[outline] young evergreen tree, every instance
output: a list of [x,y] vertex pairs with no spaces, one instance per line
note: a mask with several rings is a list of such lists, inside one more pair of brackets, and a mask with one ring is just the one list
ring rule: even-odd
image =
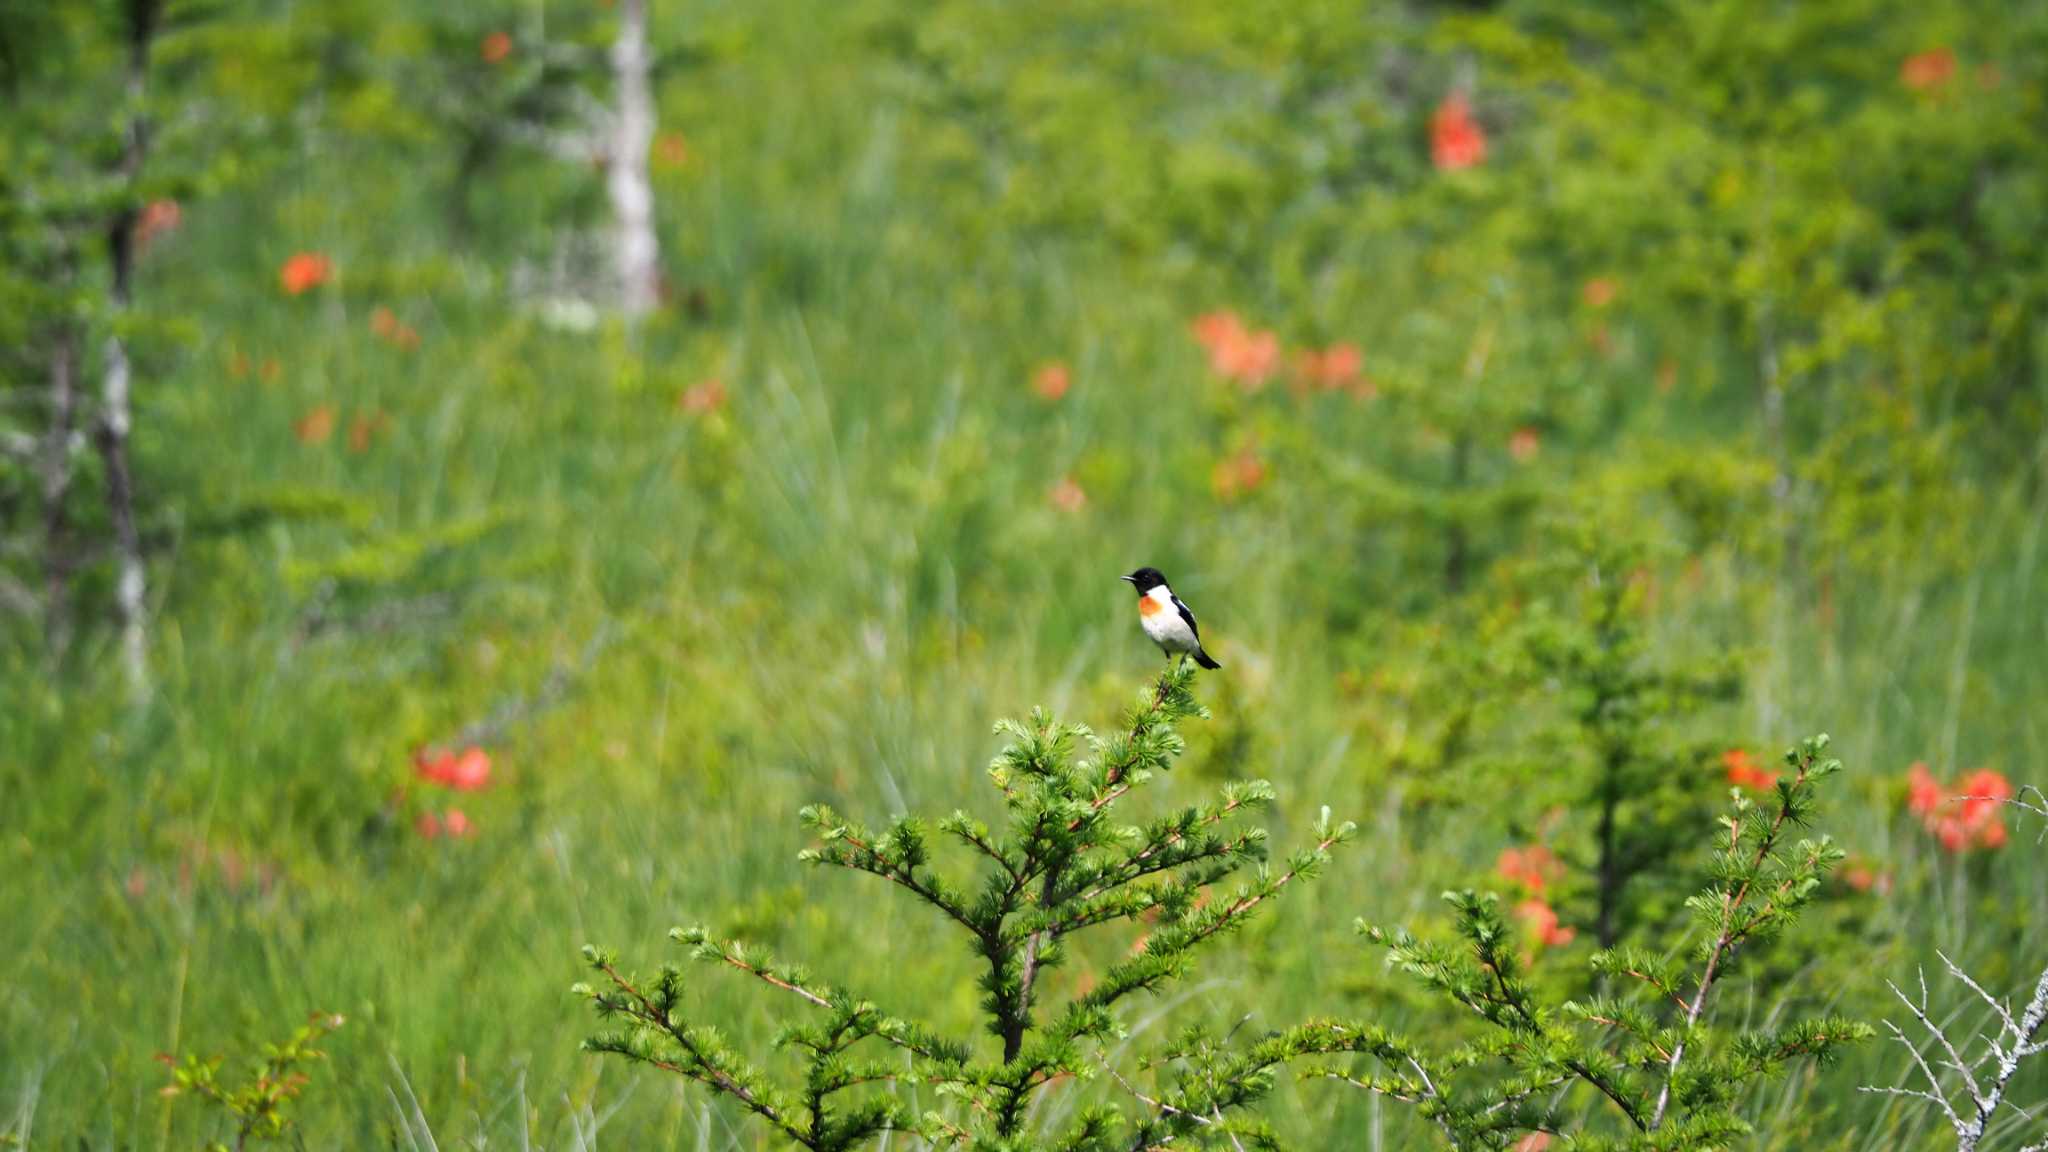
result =
[[1565,1135],[1576,1149],[1660,1150],[1724,1148],[1751,1129],[1737,1109],[1745,1088],[1798,1059],[1827,1059],[1847,1043],[1872,1035],[1867,1026],[1837,1017],[1811,1018],[1743,1032],[1716,1019],[1711,1006],[1742,960],[1791,924],[1844,854],[1826,836],[1787,843],[1793,830],[1810,823],[1816,808],[1816,782],[1841,770],[1821,735],[1786,753],[1784,774],[1768,796],[1753,802],[1738,792],[1721,822],[1709,884],[1688,901],[1695,927],[1687,961],[1673,961],[1673,951],[1627,946],[1598,952],[1591,969],[1619,991],[1548,1004],[1528,979],[1528,965],[1493,896],[1464,891],[1445,895],[1457,915],[1458,945],[1429,942],[1402,931],[1361,925],[1361,932],[1386,950],[1392,964],[1458,1006],[1460,1017],[1479,1020],[1473,1038],[1445,1049],[1367,1027],[1325,1029],[1298,1042],[1371,1057],[1364,1068],[1331,1064],[1315,1071],[1387,1097],[1414,1103],[1455,1148],[1505,1149],[1532,1132]]
[[[878,877],[911,896],[957,933],[982,967],[984,1038],[943,1033],[701,927],[672,932],[696,960],[752,978],[790,998],[810,1019],[783,1029],[776,1043],[801,1059],[801,1077],[780,1081],[686,1007],[683,970],[668,964],[650,978],[629,975],[609,951],[585,950],[598,981],[577,987],[609,1025],[585,1046],[675,1073],[738,1102],[793,1145],[822,1151],[861,1147],[887,1131],[912,1131],[936,1145],[1010,1151],[1267,1146],[1267,1128],[1246,1111],[1269,1093],[1282,1063],[1317,1049],[1314,1031],[1282,1032],[1235,1052],[1196,1028],[1148,1063],[1157,1086],[1147,1090],[1109,1060],[1127,1032],[1122,1014],[1131,1000],[1186,978],[1197,958],[1296,881],[1315,875],[1353,826],[1320,821],[1312,845],[1269,868],[1264,831],[1239,824],[1274,797],[1263,780],[1225,786],[1215,798],[1136,826],[1118,821],[1118,806],[1172,767],[1184,746],[1175,724],[1205,714],[1191,693],[1192,667],[1166,670],[1114,734],[1101,736],[1036,710],[1028,722],[998,725],[1012,740],[988,769],[1006,813],[999,828],[959,811],[932,826],[910,815],[874,830],[823,807],[807,808],[802,818],[819,836],[808,862]],[[1079,933],[1120,926],[1141,933],[1140,944],[1089,988],[1055,1002],[1044,983]],[[1138,1104],[1128,1111],[1107,1105],[1090,1106],[1059,1132],[1036,1131],[1031,1106],[1050,1083],[1107,1074]],[[934,1086],[954,1107],[917,1114],[890,1083]],[[950,845],[979,869],[974,882],[958,884],[932,862],[940,844]]]
[[1601,527],[1568,529],[1553,568],[1537,577],[1536,601],[1519,633],[1519,674],[1543,693],[1557,695],[1564,714],[1556,737],[1560,757],[1578,761],[1571,771],[1552,774],[1565,782],[1561,800],[1570,811],[1589,814],[1595,826],[1583,849],[1568,854],[1585,878],[1593,935],[1601,948],[1612,948],[1635,930],[1663,928],[1688,890],[1698,844],[1690,832],[1711,809],[1716,774],[1707,770],[1715,753],[1686,728],[1713,702],[1733,698],[1739,682],[1732,670],[1712,661],[1681,663],[1652,655],[1644,604],[1648,594],[1649,554],[1639,542]]

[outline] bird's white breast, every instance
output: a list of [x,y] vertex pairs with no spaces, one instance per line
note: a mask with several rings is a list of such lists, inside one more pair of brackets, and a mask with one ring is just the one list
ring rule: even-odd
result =
[[1145,598],[1150,604],[1141,604],[1141,625],[1147,636],[1169,652],[1193,652],[1198,646],[1197,638],[1180,614],[1170,590],[1163,584],[1150,589]]

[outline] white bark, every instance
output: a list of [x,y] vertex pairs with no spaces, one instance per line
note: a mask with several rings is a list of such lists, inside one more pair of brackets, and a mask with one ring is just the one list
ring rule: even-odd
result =
[[[109,335],[104,346],[105,369],[102,386],[101,449],[108,471],[108,500],[116,537],[117,567],[116,605],[121,625],[121,648],[124,671],[131,691],[138,697],[147,694],[146,576],[133,507],[133,481],[128,462],[131,369],[124,344],[118,335]],[[125,311],[125,300],[116,300],[116,312]]]
[[69,494],[71,486],[74,427],[78,399],[75,374],[75,335],[67,324],[55,336],[51,353],[49,409],[40,462],[44,525],[44,628],[47,645],[53,655],[61,657],[68,646],[70,634],[69,580]]
[[[1892,984],[1892,990],[1931,1039],[1926,1051],[1894,1023],[1885,1022],[1894,1039],[1908,1050],[1926,1088],[1865,1086],[1862,1091],[1920,1100],[1937,1106],[1956,1135],[1958,1152],[1976,1152],[2001,1108],[2013,1109],[2005,1095],[2024,1061],[2048,1051],[2048,968],[2041,971],[2027,1005],[2016,1014],[2008,1003],[1994,996],[1947,955],[1937,953],[1951,977],[1974,993],[1991,1010],[1995,1026],[1988,1035],[1978,1037],[1985,1052],[1975,1059],[1966,1058],[1967,1038],[1958,1045],[1932,1016],[1924,975],[1917,1002]],[[2048,795],[2029,785],[2019,798],[2005,801],[2015,809],[2048,818]],[[2021,1152],[2048,1152],[2048,1139],[2029,1143]]]
[[654,223],[654,196],[647,163],[655,128],[655,110],[649,82],[646,0],[620,0],[618,33],[610,54],[617,101],[606,156],[607,190],[614,216],[614,254],[621,312],[632,319],[651,313],[658,303],[658,243]]
[[[131,695],[139,701],[148,693],[145,568],[134,510],[134,485],[129,456],[131,365],[119,327],[131,304],[135,210],[130,206],[117,213],[108,230],[113,274],[108,307],[110,329],[103,346],[103,370],[98,440],[107,471],[107,497],[115,534],[117,565],[116,606],[121,625],[121,657]],[[147,138],[144,100],[149,50],[158,9],[145,3],[134,8],[127,76],[129,110],[120,173],[131,192],[142,167]]]

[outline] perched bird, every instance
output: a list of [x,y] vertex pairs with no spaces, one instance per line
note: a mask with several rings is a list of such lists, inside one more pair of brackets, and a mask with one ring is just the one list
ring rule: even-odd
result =
[[1120,578],[1132,584],[1138,593],[1140,622],[1144,632],[1170,656],[1192,656],[1201,668],[1214,669],[1221,667],[1202,648],[1195,619],[1188,607],[1170,590],[1162,573],[1153,567],[1142,567]]

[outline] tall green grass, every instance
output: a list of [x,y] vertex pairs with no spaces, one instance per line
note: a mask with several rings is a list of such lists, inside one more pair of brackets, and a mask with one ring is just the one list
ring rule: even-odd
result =
[[[1037,704],[1104,725],[1155,663],[1114,576],[1152,562],[1198,610],[1226,671],[1201,681],[1216,718],[1192,729],[1188,774],[1273,779],[1277,844],[1293,843],[1323,805],[1364,829],[1316,887],[1290,897],[1169,1009],[1225,1023],[1341,1011],[1427,1027],[1351,934],[1352,921],[1433,923],[1440,888],[1482,880],[1507,835],[1498,806],[1422,804],[1398,751],[1432,705],[1376,693],[1374,673],[1415,663],[1410,624],[1439,604],[1442,555],[1428,532],[1376,524],[1356,464],[1436,457],[1425,432],[1349,396],[1243,395],[1207,377],[1185,324],[1208,307],[1258,308],[1286,261],[1241,278],[1137,258],[1093,238],[954,231],[972,192],[901,159],[915,129],[828,14],[774,5],[680,15],[765,46],[666,82],[664,114],[691,137],[694,160],[660,185],[671,275],[709,300],[708,321],[565,334],[512,292],[508,267],[547,252],[551,221],[511,181],[486,194],[484,235],[465,251],[446,242],[436,170],[417,153],[331,139],[255,188],[188,207],[186,229],[150,261],[140,296],[195,318],[191,341],[159,350],[142,384],[137,456],[175,547],[157,562],[156,698],[131,714],[89,650],[58,680],[29,654],[0,670],[0,1128],[30,1146],[149,1149],[191,1146],[204,1127],[196,1109],[160,1097],[159,1051],[246,1053],[317,1007],[349,1017],[303,1102],[308,1147],[763,1148],[733,1110],[578,1053],[586,1022],[566,990],[588,939],[656,958],[671,924],[711,920],[904,1009],[955,1022],[973,1011],[970,957],[932,946],[919,910],[796,865],[798,806],[817,799],[862,815],[994,808],[981,770],[997,745],[989,724]],[[1736,542],[1714,551],[1697,591],[1673,590],[1657,618],[1660,649],[1763,645],[1771,596],[1786,604],[1785,679],[1722,718],[1731,738],[1780,744],[1824,728],[1849,766],[1823,829],[1894,874],[1893,893],[1844,905],[1822,967],[1794,970],[1735,1009],[1761,1021],[1794,996],[1867,1017],[1939,946],[1997,989],[2025,979],[2048,955],[2048,873],[2029,834],[1991,859],[1947,859],[1897,814],[1905,765],[1992,766],[2034,783],[2048,745],[2048,565],[2038,545],[2048,505],[2038,453],[2031,473],[1983,477],[1982,563],[1858,573],[1821,598]],[[1761,1149],[1940,1147],[1932,1117],[1853,1090],[1902,1079],[1904,1054],[1873,1045],[1757,1099]],[[1590,482],[1613,456],[1746,443],[1751,413],[1702,388],[1660,397],[1643,382],[1624,419],[1548,440],[1528,472],[1547,493]],[[491,791],[456,799],[478,827],[472,839],[425,841],[411,831],[410,756],[561,675],[561,698],[504,730]],[[1470,334],[1455,319],[1414,313],[1428,261],[1404,250],[1385,255],[1385,293],[1312,325],[1392,356],[1460,359]],[[1416,1148],[1425,1127],[1368,1099],[1312,1085],[1285,1089],[1275,1122],[1306,1148]],[[298,301],[278,296],[275,265],[299,248],[331,253],[341,286]],[[1211,492],[1213,463],[1250,443],[1271,469],[1265,487],[1234,503]],[[712,981],[699,992],[736,1038],[772,1028],[759,1000]],[[1533,297],[1508,322],[1533,357],[1571,321]],[[367,328],[378,302],[419,328],[417,351],[387,348]],[[1034,364],[1069,361],[1074,389],[1050,404],[1028,387]],[[731,394],[717,413],[679,412],[681,390],[715,375]],[[300,443],[293,424],[324,403],[341,415],[328,442]],[[346,448],[349,416],[379,410],[390,422],[360,454]],[[1066,476],[1087,493],[1075,512],[1049,499]],[[1496,444],[1486,467],[1517,475]]]

